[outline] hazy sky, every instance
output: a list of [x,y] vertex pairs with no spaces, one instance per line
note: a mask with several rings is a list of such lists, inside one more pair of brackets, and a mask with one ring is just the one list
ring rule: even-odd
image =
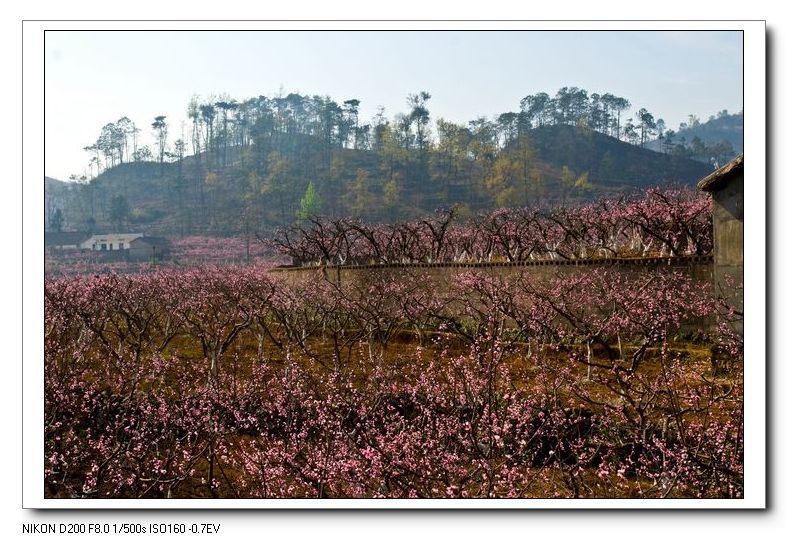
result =
[[552,96],[561,86],[576,86],[598,93],[608,92],[628,98],[633,106],[627,117],[643,106],[674,129],[692,113],[704,120],[723,109],[738,113],[743,104],[742,32],[706,31],[565,31],[330,32],[267,31],[251,32],[47,31],[45,37],[46,137],[46,174],[60,179],[84,172],[89,157],[82,147],[94,143],[103,125],[128,115],[141,129],[140,143],[153,143],[150,125],[156,115],[168,116],[171,140],[178,139],[190,96],[227,94],[239,101],[257,95],[275,96],[280,90],[311,95],[329,95],[338,102],[355,97],[361,101],[361,120],[372,118],[378,106],[384,106],[389,117],[406,110],[406,95],[423,90],[433,94],[428,106],[433,120],[441,117],[457,122],[518,110],[520,98],[543,90]]

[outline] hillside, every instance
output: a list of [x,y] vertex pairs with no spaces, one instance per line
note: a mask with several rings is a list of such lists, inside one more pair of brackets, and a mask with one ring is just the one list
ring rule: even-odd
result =
[[410,218],[460,203],[469,213],[510,205],[585,201],[602,195],[664,184],[693,185],[712,169],[705,164],[636,147],[597,132],[563,124],[536,128],[498,150],[471,143],[467,151],[448,150],[440,144],[423,151],[387,144],[375,151],[334,147],[327,149],[313,136],[283,134],[280,138],[189,157],[174,163],[138,162],[124,163],[107,170],[89,184],[58,186],[58,203],[64,210],[65,230],[131,230],[173,236],[193,234],[236,235],[264,231],[295,221],[299,211],[304,211],[304,196],[309,182],[313,182],[318,200],[308,208],[307,214],[360,217],[377,222]]
[[[716,116],[711,118],[706,122],[689,126],[685,124],[676,132],[672,139],[674,145],[684,145],[690,148],[695,138],[700,139],[706,147],[711,147],[728,142],[732,148],[731,157],[743,152],[743,144],[744,130],[743,111],[732,115],[723,110]],[[660,141],[654,140],[647,144],[647,148],[660,152],[663,145]],[[720,158],[723,163],[729,158]]]
[[52,217],[56,215],[57,210],[61,210],[61,214],[57,214],[59,218],[66,207],[67,196],[74,183],[61,181],[55,178],[45,176],[44,186],[45,192],[45,199],[44,220],[45,226],[49,231],[52,227]]
[[65,189],[73,185],[73,183],[64,181],[51,177],[45,176],[45,182],[44,180],[45,187],[45,191],[52,191],[56,192],[62,189]]
[[595,132],[584,132],[573,126],[560,126],[556,125],[533,129],[531,133],[532,141],[540,159],[547,164],[560,169],[564,164],[576,173],[588,172],[590,181],[596,185],[598,189],[625,189],[633,187],[643,188],[652,186],[669,184],[692,185],[711,170],[708,165],[692,160],[663,154],[629,144]]

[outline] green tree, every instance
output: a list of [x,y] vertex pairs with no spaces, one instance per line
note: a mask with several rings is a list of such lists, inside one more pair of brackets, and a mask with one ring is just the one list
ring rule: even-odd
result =
[[611,105],[613,110],[616,112],[616,138],[620,140],[621,125],[620,121],[622,112],[628,110],[631,106],[631,104],[626,98],[613,96]]
[[110,123],[103,126],[98,139],[92,148],[104,154],[105,160],[105,166],[110,167],[115,166],[118,162],[122,162],[122,157],[125,139],[125,135],[121,127],[113,123]]
[[665,132],[664,136],[664,140],[662,142],[662,148],[664,153],[669,154],[673,154],[673,149],[675,145],[675,141],[674,141],[676,133],[674,130],[670,129]]
[[350,135],[353,135],[353,149],[359,149],[359,110],[360,100],[356,99],[350,99],[343,102],[343,112],[345,115],[346,124]]
[[589,180],[589,172],[587,171],[581,174],[579,178],[575,182],[574,187],[579,190],[586,191],[590,190],[593,187]]
[[263,193],[266,195],[272,195],[276,197],[279,209],[279,223],[283,225],[288,222],[286,213],[285,194],[287,190],[290,179],[290,167],[288,162],[282,155],[273,150],[268,157],[268,172],[263,185]]
[[540,127],[546,124],[549,118],[549,108],[550,98],[548,94],[543,91],[535,95],[531,95],[527,96],[520,101],[520,106],[528,127],[533,123]]
[[426,106],[426,102],[432,97],[427,91],[422,91],[416,94],[410,94],[407,99],[409,105],[411,109],[409,116],[409,120],[416,125],[416,144],[420,154],[423,156],[426,147],[428,136],[427,131],[430,118],[430,113]]
[[512,151],[522,172],[520,177],[522,182],[523,194],[520,201],[524,204],[537,199],[541,192],[541,173],[537,167],[538,163],[536,154],[527,135],[523,133],[517,141],[517,145]]
[[633,123],[631,118],[626,120],[626,122],[623,128],[624,140],[633,145],[636,145],[639,139],[637,131],[636,132],[637,127]]
[[163,163],[167,144],[167,132],[168,126],[165,120],[166,116],[161,115],[155,117],[152,127],[154,131],[157,142],[159,154],[158,157],[160,163]]
[[230,113],[235,112],[238,108],[238,103],[234,100],[228,97],[221,97],[219,101],[215,102],[214,106],[218,109],[221,116],[221,124],[219,134],[220,141],[222,146],[222,164],[226,166],[227,160],[227,156],[228,144],[230,140],[230,130],[229,126],[230,120]]
[[309,181],[306,191],[300,202],[300,207],[297,216],[298,220],[302,222],[317,214],[321,207],[322,203],[319,195],[313,182]]
[[245,187],[243,193],[243,205],[240,218],[240,228],[243,232],[245,237],[246,257],[248,262],[250,259],[250,243],[251,235],[260,224],[262,210],[261,199],[264,193],[264,181],[255,169],[247,174],[245,181]]
[[129,137],[134,137],[135,126],[129,118],[124,116],[115,123],[117,139],[117,145],[119,153],[119,157],[120,163],[123,163],[125,157],[126,161],[129,161],[131,154],[129,150]]
[[508,156],[502,154],[497,157],[494,162],[490,171],[485,179],[485,186],[490,193],[491,201],[500,207],[509,207],[522,205],[525,201],[525,197],[524,181],[522,177],[523,169],[521,162]]
[[645,148],[645,143],[653,133],[657,126],[653,116],[647,109],[642,108],[635,113],[640,122],[641,123],[634,127],[640,130],[640,146]]
[[394,132],[388,124],[381,129],[380,136],[380,143],[381,143],[379,155],[381,168],[390,180],[395,176],[395,175],[405,164],[407,160],[407,152],[399,143]]
[[390,217],[396,217],[395,215],[399,208],[400,204],[400,185],[398,181],[398,177],[395,177],[386,182],[383,187],[383,200],[387,211]]
[[564,165],[562,168],[560,178],[562,193],[562,198],[565,200],[570,192],[573,188],[576,181],[576,175],[568,166]]
[[153,155],[150,149],[147,145],[144,145],[136,151],[136,152],[133,156],[134,161],[143,162],[149,162],[153,160]]
[[508,146],[514,139],[517,135],[517,127],[518,113],[512,112],[506,112],[499,115],[497,119],[498,128],[501,138],[503,148],[504,147]]
[[348,185],[347,199],[346,202],[349,205],[352,215],[361,217],[362,216],[369,218],[372,217],[373,196],[369,188],[369,171],[362,169],[358,169],[356,179]]
[[[205,104],[201,104],[198,109],[201,118],[204,124],[205,130],[205,135],[204,140],[206,153],[209,153],[215,150],[214,129],[214,122],[216,118],[216,109],[210,100]],[[206,154],[206,162],[210,164],[210,154]]]

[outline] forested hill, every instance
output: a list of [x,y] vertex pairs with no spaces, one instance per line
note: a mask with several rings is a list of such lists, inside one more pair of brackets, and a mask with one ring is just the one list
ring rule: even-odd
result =
[[51,186],[57,187],[58,186],[66,186],[70,185],[70,183],[50,177],[45,176],[45,188],[47,188]]
[[378,222],[412,217],[457,205],[468,211],[488,210],[503,206],[584,201],[603,195],[656,185],[678,184],[693,185],[711,170],[710,166],[685,158],[657,153],[578,126],[554,125],[533,128],[499,148],[446,140],[424,150],[402,148],[384,136],[380,149],[360,150],[336,147],[325,148],[315,136],[283,134],[271,139],[187,157],[173,162],[135,162],[119,164],[88,183],[61,189],[55,203],[63,208],[65,230],[134,230],[166,235],[207,234],[242,234],[267,230],[296,221],[300,215],[354,216]]
[[688,158],[692,158],[707,162],[714,158],[717,163],[724,164],[738,154],[743,153],[744,121],[743,112],[731,114],[726,110],[722,110],[702,124],[696,116],[690,115],[688,122],[680,124],[678,131],[667,131],[658,139],[646,143],[646,147],[652,150]]
[[612,189],[622,189],[668,184],[693,185],[711,169],[706,164],[674,155],[661,154],[641,147],[628,144],[612,137],[593,132],[581,130],[574,126],[556,125],[533,129],[531,142],[539,158],[547,165],[560,169],[567,165],[575,173],[588,172],[588,178],[592,183],[592,194],[604,193]]
[[45,202],[44,218],[46,230],[61,230],[64,221],[63,212],[66,207],[66,198],[69,194],[69,189],[74,186],[74,183],[68,182],[45,176],[44,185],[46,201]]

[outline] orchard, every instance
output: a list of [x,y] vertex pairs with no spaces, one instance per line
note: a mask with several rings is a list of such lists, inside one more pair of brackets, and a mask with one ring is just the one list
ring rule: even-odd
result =
[[[732,326],[740,318],[709,286],[676,269],[626,270],[612,264],[541,275],[525,266],[499,271],[470,266],[454,269],[452,276],[436,277],[420,269],[368,269],[334,282],[319,268],[292,275],[256,263],[178,268],[159,266],[136,272],[53,277],[45,281],[45,496],[53,498],[734,498],[743,497],[743,343]],[[276,235],[278,248],[304,264],[443,262],[502,258],[513,262],[545,257],[621,257],[710,253],[710,204],[701,197],[654,190],[635,200],[606,201],[578,208],[550,211],[504,210],[462,221],[449,211],[421,221],[389,226],[370,226],[357,221],[316,219]]]

